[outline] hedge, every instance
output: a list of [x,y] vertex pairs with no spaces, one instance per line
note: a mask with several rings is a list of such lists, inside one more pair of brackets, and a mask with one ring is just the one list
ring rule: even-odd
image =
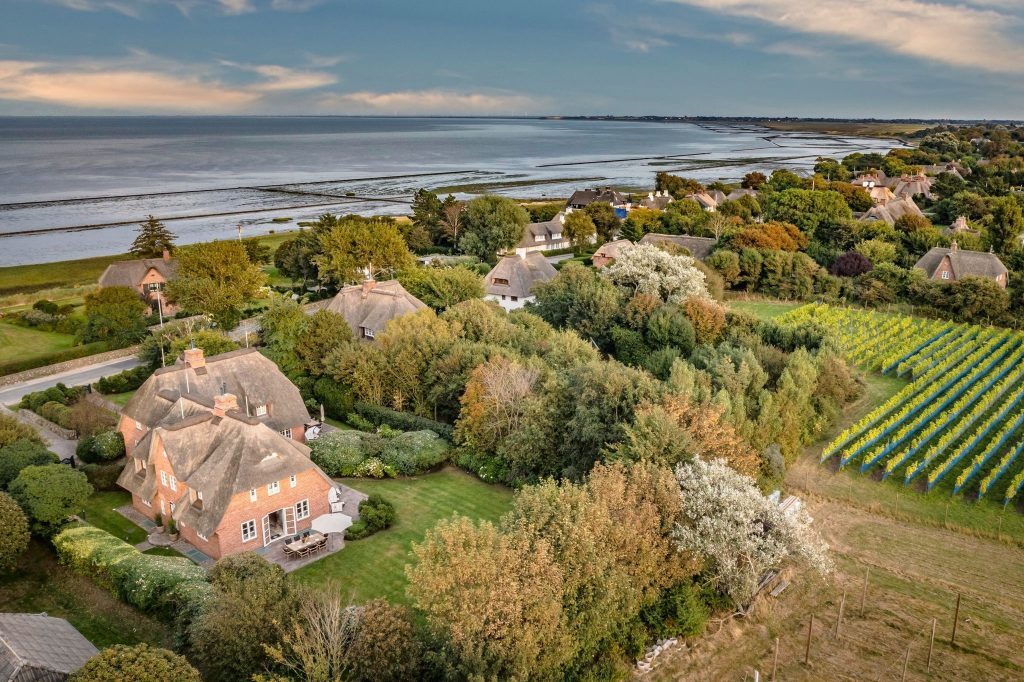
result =
[[97,391],[102,394],[116,394],[136,390],[146,381],[153,371],[148,365],[141,365],[134,368],[128,369],[113,375],[101,378],[96,384]]
[[122,489],[118,486],[117,481],[125,465],[123,462],[102,464],[96,463],[84,464],[80,469],[86,476],[90,484],[98,491],[116,491]]
[[77,401],[84,394],[84,389],[80,387],[69,387],[61,383],[43,390],[24,394],[18,406],[38,413],[40,408],[47,403],[54,402],[67,406]]
[[111,462],[122,458],[125,454],[125,445],[123,436],[119,431],[109,430],[93,436],[81,438],[76,447],[76,456],[82,461],[88,463],[98,463]]
[[38,415],[63,428],[73,430],[71,415],[71,409],[67,406],[53,400],[42,405],[35,411]]
[[193,609],[194,603],[181,601],[184,595],[190,600],[204,599],[210,592],[205,570],[184,558],[143,554],[131,545],[96,527],[83,525],[66,529],[53,538],[53,542],[61,562],[76,572],[87,576],[125,602],[147,612],[169,620],[184,608]]
[[377,426],[384,424],[403,431],[412,431],[429,430],[450,441],[453,435],[453,429],[452,425],[447,424],[409,413],[396,411],[388,408],[356,400],[354,407],[356,413]]
[[7,361],[0,364],[0,376],[8,375],[70,360],[77,359],[108,351],[114,348],[106,341],[99,341],[32,358]]
[[385,431],[383,426],[381,434],[356,431],[335,431],[324,435],[310,443],[312,460],[329,476],[352,476],[377,478],[415,475],[434,468],[448,459],[449,444],[431,431],[419,431],[399,433]]
[[346,531],[345,540],[357,540],[362,539],[391,526],[396,518],[396,512],[393,505],[379,495],[375,494],[360,502],[358,507],[360,518],[353,523]]

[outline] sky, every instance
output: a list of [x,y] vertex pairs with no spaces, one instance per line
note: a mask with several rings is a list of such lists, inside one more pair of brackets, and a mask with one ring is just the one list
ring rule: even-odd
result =
[[0,0],[0,115],[232,114],[687,115],[973,118],[1023,118],[1024,109],[1024,0],[444,0],[432,3],[421,0]]

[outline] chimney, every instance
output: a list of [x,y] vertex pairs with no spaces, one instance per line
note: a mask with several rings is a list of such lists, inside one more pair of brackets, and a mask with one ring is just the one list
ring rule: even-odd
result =
[[166,248],[164,248],[162,254],[162,258],[165,263],[169,262],[170,258],[170,251]]
[[189,348],[185,350],[183,355],[185,363],[194,370],[197,370],[205,367],[205,360],[204,353],[202,348]]
[[958,242],[954,239],[951,243],[950,250],[955,253],[959,250]]
[[653,193],[649,192],[648,194],[648,198],[649,200],[653,200],[656,195],[660,197],[660,191],[656,192],[658,193]]
[[224,417],[227,411],[238,410],[237,399],[235,395],[228,393],[224,393],[214,397],[214,414],[219,417]]

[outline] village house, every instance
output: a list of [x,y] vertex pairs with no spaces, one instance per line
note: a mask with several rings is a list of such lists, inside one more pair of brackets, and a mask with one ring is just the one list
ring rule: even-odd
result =
[[369,278],[363,283],[342,288],[324,309],[341,315],[346,321],[357,339],[372,341],[377,333],[381,332],[390,320],[428,307],[424,303],[411,294],[396,280],[377,282]]
[[548,221],[528,224],[525,228],[521,239],[514,249],[515,253],[520,256],[525,256],[529,253],[563,249],[572,247],[569,239],[564,235],[563,230],[566,216],[572,213],[573,208],[567,208]]
[[978,230],[971,228],[966,216],[960,215],[945,231],[945,235],[954,235],[961,234],[978,235],[981,233]]
[[134,509],[158,523],[174,523],[181,538],[214,560],[237,552],[252,551],[311,528],[315,518],[330,514],[334,483],[311,461],[309,448],[265,424],[259,417],[246,415],[234,394],[222,393],[209,401],[194,394],[179,395],[166,416],[149,430],[132,450],[117,483],[131,493]]
[[949,162],[944,164],[926,165],[922,167],[922,172],[927,175],[933,176],[937,176],[943,173],[949,173],[958,179],[963,180],[965,176],[970,174],[970,169],[957,162]]
[[574,209],[581,209],[594,202],[602,202],[611,204],[614,207],[626,205],[626,195],[608,187],[596,188],[580,190],[575,190],[567,202],[566,207]]
[[617,259],[622,252],[632,247],[633,243],[627,239],[620,239],[604,243],[599,247],[591,257],[592,262],[594,269],[600,269]]
[[923,196],[928,199],[932,199],[931,187],[932,183],[930,178],[923,174],[917,174],[915,175],[905,175],[900,177],[892,187],[892,193],[899,198],[912,198],[916,196]]
[[663,247],[667,246],[686,251],[695,258],[702,261],[709,256],[717,243],[716,239],[686,235],[673,235],[654,233],[648,233],[642,237],[639,243]]
[[90,659],[98,653],[98,649],[65,619],[48,616],[44,613],[37,614],[21,613],[0,613],[0,682],[61,682],[78,670]]
[[179,399],[183,396],[197,403],[212,405],[215,396],[226,393],[237,396],[241,415],[254,419],[286,437],[298,442],[304,442],[309,415],[299,391],[278,368],[276,364],[252,348],[235,350],[206,358],[201,348],[185,349],[175,364],[157,370],[147,379],[123,408],[118,427],[125,440],[128,455],[157,424],[167,424],[186,417],[179,411]]
[[862,173],[856,176],[850,183],[861,188],[870,189],[874,187],[887,187],[896,181],[887,177],[883,171],[879,170],[873,170],[868,172]]
[[896,195],[887,187],[880,185],[876,185],[865,188],[875,205],[883,205],[895,199]]
[[760,195],[757,190],[746,188],[738,188],[732,190],[725,198],[726,201],[736,201],[744,197],[748,196],[756,199]]
[[534,300],[533,288],[537,284],[551,280],[557,275],[557,270],[537,251],[522,256],[514,254],[502,256],[493,269],[486,275],[484,283],[485,299],[497,302],[501,307],[508,311],[523,307],[526,303]]
[[725,194],[719,190],[706,190],[708,191],[694,193],[687,195],[686,198],[696,201],[705,211],[712,212],[716,211],[719,204],[726,200]]
[[149,307],[151,314],[161,309],[164,315],[172,316],[178,312],[178,307],[167,301],[164,292],[167,282],[175,277],[178,262],[171,257],[168,251],[164,250],[162,258],[155,258],[119,261],[110,264],[100,277],[98,282],[100,287],[124,286],[136,290]]
[[949,247],[933,247],[915,264],[915,268],[923,270],[929,279],[948,282],[954,282],[968,276],[980,277],[994,280],[1001,288],[1006,288],[1008,283],[1008,270],[995,253],[971,251],[960,249],[955,239]]
[[657,190],[653,192],[649,192],[645,198],[640,201],[639,205],[643,208],[655,210],[664,210],[669,204],[673,202],[673,198],[668,191]]
[[896,221],[903,216],[912,215],[923,217],[923,214],[911,197],[892,199],[882,204],[876,205],[863,214],[859,219],[867,221],[878,220],[883,221],[890,225],[894,225]]

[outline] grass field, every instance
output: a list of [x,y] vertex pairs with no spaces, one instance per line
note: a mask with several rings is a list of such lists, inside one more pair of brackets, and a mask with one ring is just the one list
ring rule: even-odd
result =
[[760,122],[766,127],[774,130],[804,132],[813,132],[838,135],[876,137],[902,137],[914,132],[928,128],[932,124],[916,123],[903,123],[879,121],[830,121],[796,120],[794,121],[776,121]]
[[18,360],[27,360],[32,358],[41,357],[70,348],[74,345],[75,340],[72,335],[37,330],[4,323],[0,321],[0,363]]
[[773,319],[802,306],[805,303],[799,302],[776,301],[770,300],[734,300],[727,302],[727,307],[732,310],[746,313],[765,320]]
[[120,406],[124,407],[134,394],[136,391],[126,391],[128,392],[104,395],[103,397]]
[[390,480],[344,479],[345,484],[368,494],[379,493],[395,505],[397,516],[395,525],[366,539],[348,542],[344,549],[299,570],[293,575],[302,582],[313,585],[337,585],[345,599],[358,603],[381,596],[395,603],[406,603],[404,566],[411,560],[411,545],[422,540],[426,532],[440,520],[457,514],[476,519],[496,520],[510,508],[512,493],[509,489],[484,483],[472,476],[454,468],[447,468],[439,472],[413,478]]
[[117,512],[115,508],[131,504],[131,495],[125,491],[95,492],[87,501],[84,513],[84,519],[90,524],[102,529],[131,544],[137,544],[145,540],[147,536],[145,531]]
[[52,616],[65,618],[96,646],[101,648],[115,644],[132,644],[143,642],[166,647],[171,646],[171,635],[163,625],[126,605],[86,577],[78,575],[58,563],[54,552],[39,541],[33,541],[14,573],[0,575],[0,612],[46,613]]

